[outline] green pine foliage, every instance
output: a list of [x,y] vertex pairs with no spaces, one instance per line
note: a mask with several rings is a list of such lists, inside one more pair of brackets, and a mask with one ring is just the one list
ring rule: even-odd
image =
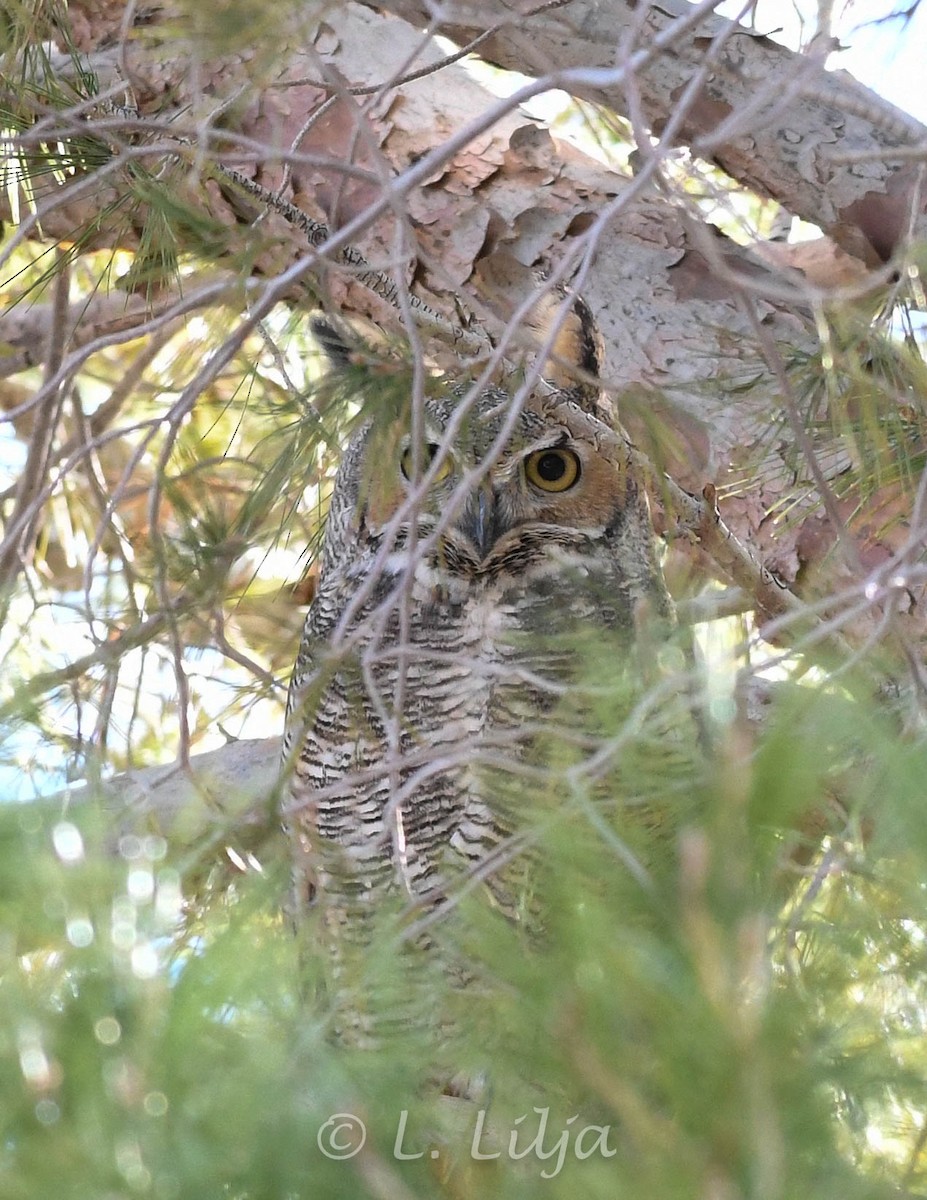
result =
[[[630,865],[619,818],[603,816],[559,771],[523,789],[536,878],[532,928],[513,926],[476,893],[464,899],[434,935],[472,964],[468,987],[412,965],[407,915],[383,911],[356,980],[374,1014],[401,1010],[406,1018],[372,1051],[338,1043],[326,961],[310,925],[297,937],[280,909],[287,889],[285,854],[268,850],[260,870],[218,872],[188,894],[183,848],[156,837],[123,835],[114,851],[111,812],[91,799],[0,808],[3,858],[0,1071],[3,1095],[0,1179],[4,1196],[421,1196],[654,1195],[878,1197],[904,1185],[917,1195],[924,1086],[925,834],[920,788],[927,765],[923,746],[900,747],[891,726],[850,695],[799,687],[781,705],[760,745],[746,753],[735,728],[716,729],[717,746],[688,819],[667,836],[672,849],[644,867]],[[790,825],[839,781],[855,826],[877,818],[871,835],[832,837],[804,863]],[[438,1094],[451,1076],[469,1080],[470,1099]]]

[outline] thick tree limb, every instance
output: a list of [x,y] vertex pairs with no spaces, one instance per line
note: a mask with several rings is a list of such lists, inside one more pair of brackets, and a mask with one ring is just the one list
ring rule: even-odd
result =
[[[927,150],[927,128],[842,72],[828,72],[820,58],[800,55],[760,35],[709,13],[673,42],[672,50],[654,57],[628,80],[584,88],[581,95],[625,116],[639,115],[657,136],[681,112],[675,140],[725,169],[735,180],[822,228],[840,247],[871,265],[889,259],[909,233],[922,239],[927,232],[920,168]],[[525,19],[510,0],[478,5],[450,4],[441,7],[442,22],[437,31],[462,43],[495,29],[479,46],[479,56],[502,67],[535,76],[576,68],[614,69],[689,16],[695,6],[683,0],[664,0],[646,5],[624,2],[602,4],[587,0],[547,7]],[[389,0],[384,7],[421,28],[432,27],[433,6],[414,0]],[[709,63],[708,75],[690,98],[686,91]]]
[[[121,332],[125,333],[126,341],[144,334],[152,316],[167,311],[174,301],[172,297],[164,296],[155,301],[140,296],[109,292],[99,294],[72,306],[66,317],[65,328],[68,346],[72,350],[86,345],[90,342]],[[8,377],[44,361],[44,353],[51,329],[58,318],[54,306],[43,304],[29,306],[22,304],[12,306],[0,314],[0,341],[6,352],[0,360],[0,378]],[[0,397],[0,408],[11,408]]]
[[216,750],[191,757],[188,769],[179,763],[135,769],[96,785],[80,785],[42,802],[48,804],[79,805],[92,794],[112,813],[112,842],[115,849],[121,837],[151,834],[201,847],[249,828],[263,830],[276,828],[275,799],[280,770],[280,738],[235,741]]

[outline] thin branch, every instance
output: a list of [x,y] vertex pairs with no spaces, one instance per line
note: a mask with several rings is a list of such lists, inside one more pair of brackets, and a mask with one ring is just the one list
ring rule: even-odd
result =
[[59,668],[38,673],[23,681],[16,687],[11,698],[0,704],[0,723],[8,722],[29,709],[30,702],[58,689],[86,674],[98,665],[109,666],[117,662],[130,651],[145,645],[159,636],[167,626],[167,613],[159,612],[118,634],[109,641],[103,642],[91,652]]
[[[310,217],[295,205],[238,172],[214,163],[212,169],[215,173],[251,196],[258,199],[302,232],[310,246],[323,247],[332,240],[338,240],[336,260],[354,271],[359,282],[394,308],[398,308],[398,287],[393,277],[372,267],[353,245],[333,238],[327,226]],[[467,332],[411,294],[409,298],[412,310],[425,329],[455,346],[460,352],[474,356],[487,350],[487,339],[479,334]]]
[[[42,511],[35,502],[44,485],[50,468],[54,441],[62,415],[65,394],[62,380],[57,387],[48,390],[43,403],[36,411],[33,430],[5,538],[0,546],[0,627],[4,624],[11,590],[17,576],[31,558],[31,542]],[[45,374],[46,380],[56,378],[63,358],[67,335],[67,317],[71,275],[66,255],[59,253],[59,269],[55,280],[53,314],[48,333]]]

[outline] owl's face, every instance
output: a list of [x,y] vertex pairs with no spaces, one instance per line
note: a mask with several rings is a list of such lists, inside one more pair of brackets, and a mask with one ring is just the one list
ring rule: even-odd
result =
[[513,420],[509,398],[501,393],[489,392],[461,420],[454,399],[426,401],[421,444],[415,445],[407,422],[396,422],[386,429],[371,428],[367,436],[359,519],[362,533],[376,541],[392,529],[397,547],[406,541],[409,528],[414,525],[419,539],[428,539],[443,568],[461,574],[482,574],[504,559],[509,567],[519,548],[542,539],[568,545],[596,539],[619,522],[628,499],[628,478],[621,468],[615,433],[564,396],[534,397]]

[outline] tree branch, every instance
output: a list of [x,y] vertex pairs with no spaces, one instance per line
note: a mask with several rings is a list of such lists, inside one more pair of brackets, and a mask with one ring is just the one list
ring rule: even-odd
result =
[[219,749],[191,757],[187,768],[180,762],[131,770],[98,784],[76,785],[41,802],[47,804],[80,805],[92,796],[100,799],[113,816],[110,841],[115,850],[121,837],[151,834],[169,839],[178,838],[199,850],[249,827],[260,830],[276,830],[276,795],[280,772],[281,743],[279,737],[231,742]]
[[[822,228],[837,244],[869,265],[889,259],[906,237],[913,211],[913,236],[923,239],[927,233],[918,162],[910,162],[911,150],[927,148],[927,128],[844,73],[826,71],[820,57],[800,55],[754,32],[709,13],[701,16],[694,31],[683,26],[692,20],[693,6],[683,0],[665,0],[642,7],[624,0],[605,5],[583,0],[524,18],[505,0],[485,5],[443,5],[440,32],[461,44],[491,30],[480,46],[480,57],[498,66],[536,77],[577,67],[613,68],[626,62],[635,49],[682,28],[669,49],[633,72],[646,120],[655,135],[679,113],[680,96],[712,53],[711,76],[684,112],[677,137],[697,155],[719,165],[743,186],[781,202],[789,211]],[[583,89],[580,95],[625,116],[629,111],[626,86],[621,82]],[[432,24],[433,7],[418,0],[390,0],[379,5],[420,27]]]

